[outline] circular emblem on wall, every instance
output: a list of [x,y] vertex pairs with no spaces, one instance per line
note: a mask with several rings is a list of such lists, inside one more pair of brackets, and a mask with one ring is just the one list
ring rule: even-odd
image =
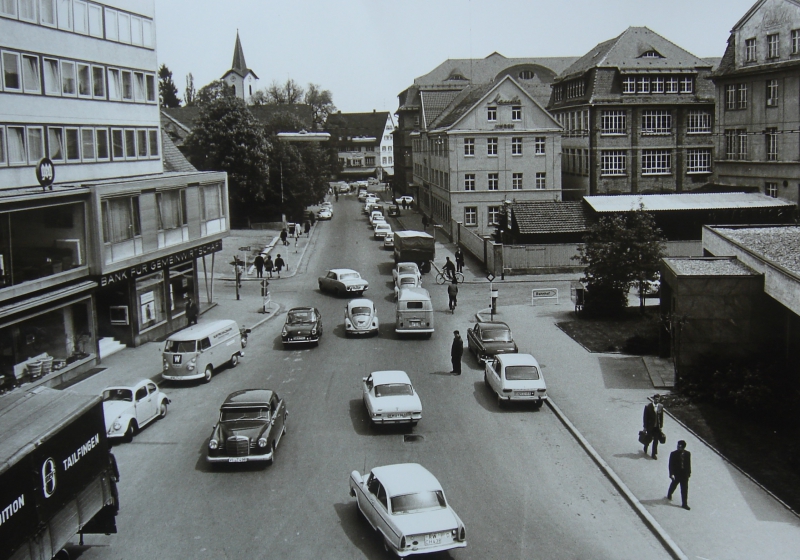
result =
[[56,488],[56,466],[53,458],[49,458],[43,463],[41,472],[42,476],[42,485],[44,496],[47,498],[51,497],[54,493]]
[[36,176],[39,183],[43,188],[52,187],[55,177],[55,171],[53,162],[48,158],[44,157],[39,161],[36,167]]

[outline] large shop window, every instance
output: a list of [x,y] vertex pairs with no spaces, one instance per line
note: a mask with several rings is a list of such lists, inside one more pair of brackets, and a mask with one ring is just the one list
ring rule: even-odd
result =
[[163,247],[183,242],[188,240],[188,228],[186,216],[186,194],[185,189],[174,189],[172,190],[159,192],[157,195],[158,215],[158,237],[159,247]]
[[107,264],[142,253],[141,225],[138,196],[108,198],[102,201],[103,223],[104,257]]
[[170,268],[169,273],[169,301],[170,313],[172,317],[184,313],[187,299],[194,296],[194,263],[187,263]]
[[203,219],[201,227],[201,235],[204,236],[227,230],[224,211],[223,188],[223,184],[217,184],[213,185],[207,185],[202,187],[203,203]]
[[60,273],[84,265],[85,248],[84,217],[84,205],[79,203],[48,207],[15,211],[0,214],[0,287],[15,285]]
[[160,272],[141,278],[136,281],[136,295],[139,308],[139,331],[141,332],[162,322],[165,321],[164,288],[164,274],[161,270]]

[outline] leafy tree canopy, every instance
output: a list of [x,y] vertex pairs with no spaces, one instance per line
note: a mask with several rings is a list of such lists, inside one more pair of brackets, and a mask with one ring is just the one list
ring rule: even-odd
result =
[[328,90],[322,90],[318,84],[309,83],[304,98],[304,102],[312,108],[312,118],[316,129],[321,131],[329,115],[337,110],[332,100],[332,93]]
[[172,73],[166,65],[162,64],[158,71],[159,81],[159,98],[162,107],[171,108],[180,107],[181,102],[178,96],[178,91],[173,81]]
[[195,96],[194,101],[195,105],[205,106],[218,99],[223,98],[231,98],[235,97],[234,92],[232,87],[222,80],[217,80],[208,84],[200,89]]

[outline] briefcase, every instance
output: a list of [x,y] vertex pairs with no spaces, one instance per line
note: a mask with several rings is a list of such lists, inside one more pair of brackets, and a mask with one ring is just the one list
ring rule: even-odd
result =
[[652,438],[647,431],[643,430],[642,429],[639,433],[638,437],[639,443],[640,443],[644,445],[648,445],[652,442]]

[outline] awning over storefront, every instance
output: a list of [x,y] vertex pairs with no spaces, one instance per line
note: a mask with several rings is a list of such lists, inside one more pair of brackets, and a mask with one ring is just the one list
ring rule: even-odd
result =
[[66,298],[87,292],[98,287],[98,283],[94,281],[84,281],[77,284],[71,285],[10,304],[2,306],[0,306],[0,320],[15,314],[42,307]]

